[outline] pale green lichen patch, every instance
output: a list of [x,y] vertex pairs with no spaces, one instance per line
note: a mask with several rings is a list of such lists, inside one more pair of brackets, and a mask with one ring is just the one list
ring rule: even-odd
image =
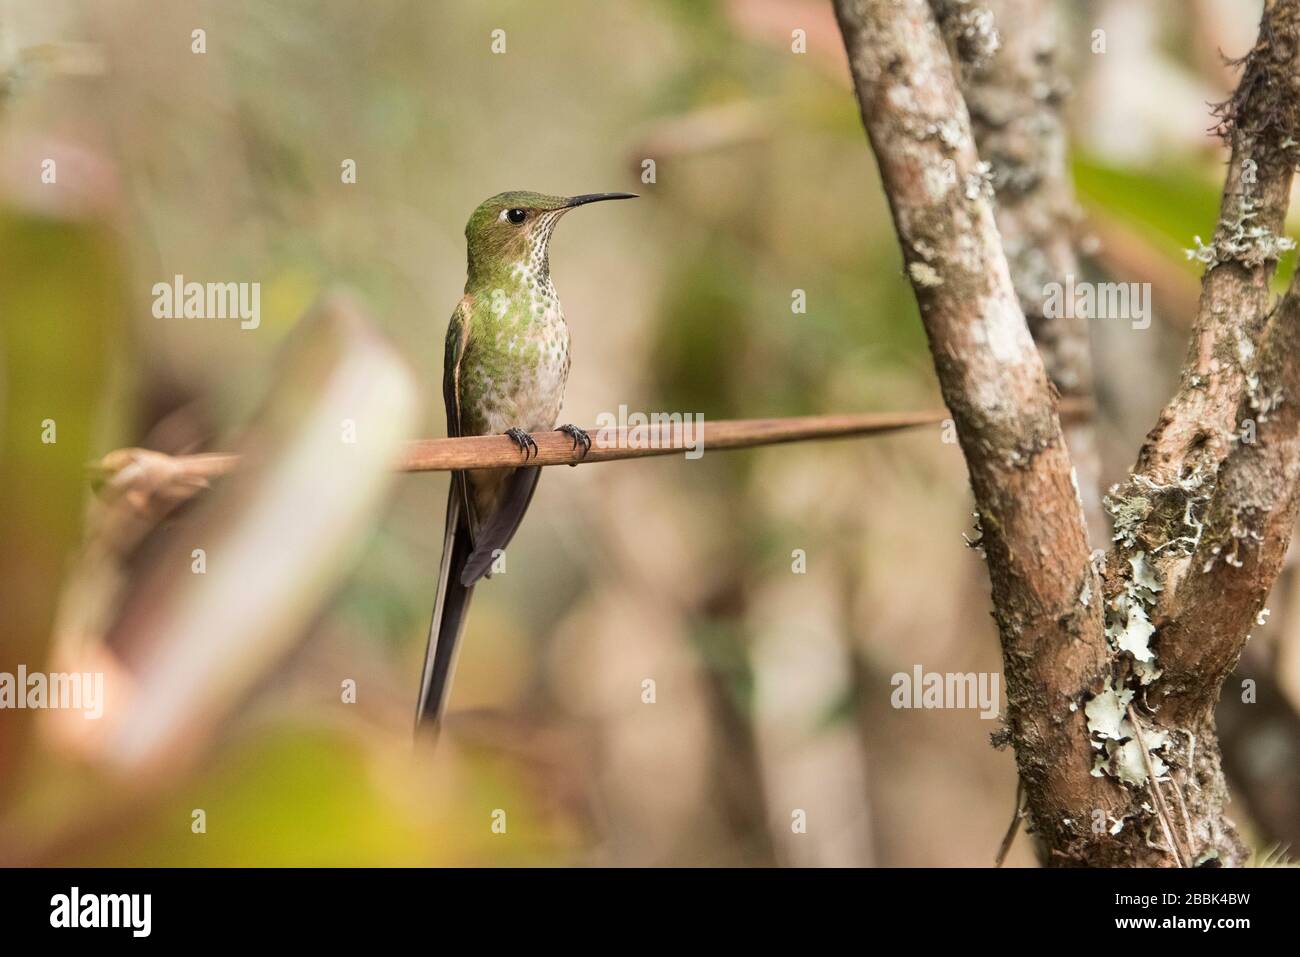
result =
[[1154,603],[1155,599],[1155,593],[1163,590],[1163,586],[1158,581],[1154,567],[1147,561],[1145,553],[1140,552],[1134,556],[1130,557],[1129,562],[1131,570],[1130,588],[1140,599],[1149,604]]
[[967,199],[973,201],[981,198],[994,199],[994,193],[992,167],[987,161],[981,161],[976,165],[975,170],[966,177],[964,187],[964,193]]
[[1114,540],[1127,549],[1141,548],[1151,553],[1190,554],[1199,543],[1203,528],[1202,515],[1210,499],[1212,486],[1199,469],[1173,483],[1160,484],[1143,475],[1133,476],[1129,494],[1119,495],[1119,486],[1113,486],[1102,502],[1114,520]]
[[908,273],[914,283],[919,286],[929,288],[937,287],[943,284],[943,280],[935,268],[927,263],[919,261],[914,261],[908,265]]
[[1153,657],[1152,661],[1135,660],[1133,670],[1141,685],[1149,685],[1163,675],[1163,670],[1158,667]]
[[[1145,786],[1148,778],[1146,763],[1142,758],[1141,747],[1135,739],[1131,739],[1115,748],[1110,756],[1109,769],[1111,773],[1124,783],[1137,787]],[[1167,779],[1167,767],[1153,748],[1148,750],[1148,756],[1151,762],[1151,769],[1158,781]]]
[[[1106,687],[1098,694],[1085,704],[1085,713],[1089,730],[1092,734],[1104,739],[1118,740],[1124,736],[1120,728],[1126,721],[1126,710],[1134,695],[1134,691],[1127,689],[1115,689],[1109,679]],[[1100,743],[1094,742],[1094,747],[1100,747]]]
[[980,510],[972,512],[975,534],[973,538],[963,533],[962,537],[966,545],[977,552],[982,559],[988,559],[984,546],[984,538],[983,517]]
[[1145,729],[1142,734],[1148,753],[1144,759],[1137,737],[1137,732],[1128,716],[1128,708],[1135,694],[1131,689],[1117,688],[1108,680],[1106,687],[1084,706],[1093,747],[1097,750],[1091,774],[1096,777],[1108,775],[1134,787],[1144,786],[1148,780],[1147,761],[1158,781],[1167,777],[1168,767],[1161,754],[1169,744],[1168,734],[1156,729]]
[[1202,516],[1211,492],[1198,470],[1173,483],[1161,485],[1142,475],[1134,476],[1123,496],[1116,485],[1104,501],[1115,522],[1115,538],[1128,565],[1117,592],[1112,592],[1104,608],[1104,630],[1117,669],[1104,690],[1086,704],[1091,745],[1097,750],[1091,774],[1111,776],[1130,786],[1144,786],[1152,773],[1158,780],[1167,774],[1168,735],[1154,728],[1144,733],[1146,755],[1127,711],[1137,692],[1163,675],[1152,642],[1156,635],[1155,612],[1170,565],[1156,562],[1157,557],[1192,554],[1200,540],[1204,526]]
[[1150,641],[1156,631],[1147,609],[1155,606],[1157,593],[1163,590],[1154,568],[1143,551],[1129,558],[1131,573],[1125,589],[1112,600],[1106,614],[1106,634],[1111,647],[1118,653],[1126,653],[1132,657],[1140,684],[1148,684],[1160,675]]
[[992,12],[974,0],[940,0],[935,5],[935,12],[944,32],[949,38],[960,60],[968,67],[977,71],[984,68],[993,58],[1001,46],[1001,39]]
[[1141,605],[1129,599],[1125,603],[1125,619],[1122,627],[1116,626],[1115,633],[1111,636],[1118,650],[1132,655],[1137,661],[1147,663],[1155,662],[1155,655],[1150,646],[1150,639],[1155,630],[1149,618]]
[[[1245,562],[1242,556],[1243,547],[1258,547],[1263,544],[1264,537],[1242,513],[1234,514],[1232,523],[1224,540],[1216,543],[1209,550],[1210,554],[1202,569],[1203,573],[1209,573],[1220,558],[1227,564],[1235,568],[1241,568]],[[1253,512],[1253,509],[1242,509],[1243,513]]]
[[[1285,397],[1281,387],[1275,387],[1270,390],[1261,389],[1261,383],[1258,373],[1250,372],[1245,375],[1247,398],[1254,414],[1254,427],[1264,424],[1278,407],[1282,405]],[[1234,440],[1241,441],[1242,435],[1238,433],[1234,433]]]
[[[1136,533],[1152,510],[1152,502],[1144,496],[1121,497],[1109,495],[1103,498],[1103,504],[1112,517],[1114,531],[1113,540],[1122,543],[1128,547],[1136,546]],[[1113,494],[1117,489],[1112,489]]]
[[1267,226],[1254,222],[1260,210],[1259,201],[1251,196],[1243,196],[1237,216],[1221,223],[1213,243],[1205,244],[1199,235],[1194,237],[1196,248],[1184,250],[1188,260],[1195,260],[1212,267],[1225,262],[1236,262],[1250,268],[1258,267],[1278,260],[1283,253],[1296,248],[1296,241],[1284,236],[1277,236]]

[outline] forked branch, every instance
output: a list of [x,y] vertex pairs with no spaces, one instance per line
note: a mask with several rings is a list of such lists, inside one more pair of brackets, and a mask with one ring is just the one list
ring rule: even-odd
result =
[[1101,591],[1092,565],[1079,495],[1057,414],[1057,399],[1029,332],[998,233],[991,198],[953,66],[927,0],[836,0],[835,8],[847,49],[861,113],[889,200],[908,275],[919,304],[943,395],[953,414],[970,475],[991,582],[1007,680],[1008,719],[1034,828],[1054,851],[1070,860],[1089,860],[1092,810],[1108,815],[1127,802],[1112,780],[1091,776],[1092,749],[1082,707],[1086,693],[1098,691],[1109,666],[1099,602],[1089,599]]

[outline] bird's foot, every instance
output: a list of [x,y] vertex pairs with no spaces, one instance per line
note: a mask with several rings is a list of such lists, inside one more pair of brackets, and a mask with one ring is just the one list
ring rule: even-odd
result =
[[[573,450],[581,448],[580,458],[585,458],[591,447],[591,439],[586,431],[572,424],[559,425],[556,430],[569,436],[573,441]],[[576,463],[569,463],[571,467],[576,467]]]
[[538,448],[532,437],[527,432],[517,427],[506,430],[504,435],[512,440],[517,447],[524,453],[525,460],[529,459],[537,454]]

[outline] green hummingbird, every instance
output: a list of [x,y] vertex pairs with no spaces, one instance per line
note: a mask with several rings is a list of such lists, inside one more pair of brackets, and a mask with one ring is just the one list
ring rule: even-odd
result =
[[[601,193],[564,197],[512,190],[487,199],[473,212],[466,226],[468,273],[464,294],[450,320],[446,338],[443,391],[449,436],[505,434],[517,444],[524,462],[537,452],[529,433],[556,429],[570,366],[569,334],[549,269],[548,246],[555,225],[569,210],[595,202],[636,197],[628,193]],[[454,471],[449,492],[442,559],[419,700],[417,724],[437,725],[445,708],[458,645],[473,589],[514,535],[531,500],[541,471],[539,466]],[[559,425],[586,454],[591,439],[578,426]]]

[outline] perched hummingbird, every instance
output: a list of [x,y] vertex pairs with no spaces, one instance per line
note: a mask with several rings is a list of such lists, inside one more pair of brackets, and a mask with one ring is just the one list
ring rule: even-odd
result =
[[[549,271],[548,246],[555,225],[567,211],[597,201],[636,198],[634,193],[601,193],[562,197],[513,190],[487,199],[473,212],[466,226],[468,276],[464,294],[450,320],[446,341],[443,390],[449,436],[505,434],[517,444],[525,463],[537,448],[528,433],[556,428],[570,365],[569,334]],[[437,724],[445,707],[459,639],[475,583],[489,573],[496,550],[505,548],[519,526],[538,482],[540,466],[454,471],[448,498],[443,554],[418,707],[417,724]],[[572,436],[575,448],[590,448],[590,439],[583,430],[567,424],[556,429]]]

